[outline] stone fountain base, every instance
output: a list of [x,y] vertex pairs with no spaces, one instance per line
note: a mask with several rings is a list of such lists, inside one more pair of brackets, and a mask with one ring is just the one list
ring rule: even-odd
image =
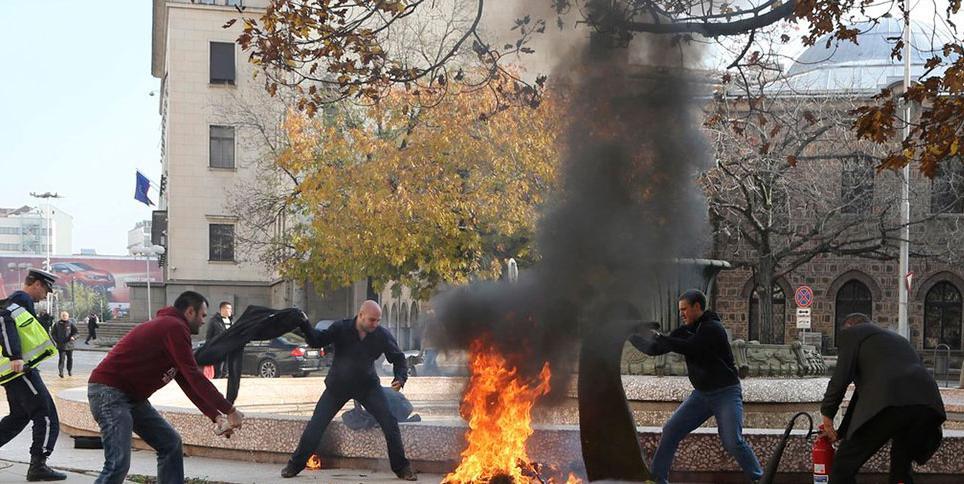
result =
[[[247,379],[243,378],[238,405],[247,415],[245,427],[229,440],[214,436],[211,422],[196,410],[176,385],[169,385],[150,400],[181,434],[187,454],[282,464],[294,449],[317,399],[324,387],[323,378]],[[411,378],[405,392],[425,418],[424,422],[400,424],[407,454],[422,472],[444,473],[453,469],[465,444],[463,435],[467,427],[454,413],[465,378]],[[746,427],[745,438],[764,462],[780,440],[787,417],[800,409],[816,412],[827,379],[782,380],[770,379],[750,379],[743,381],[748,421],[756,425]],[[686,379],[677,377],[624,376],[623,383],[638,423],[637,432],[644,452],[650,456],[658,443],[661,423],[691,390]],[[551,464],[565,470],[580,470],[582,461],[578,426],[574,424],[575,400],[565,401],[557,408],[538,410],[529,448],[534,461]],[[337,417],[327,431],[320,450],[328,466],[387,469],[385,442],[380,430],[351,431]],[[722,448],[713,426],[704,426],[682,441],[673,469],[684,474],[690,481],[700,481],[703,477],[732,474],[739,482],[738,467]],[[95,435],[98,430],[87,405],[85,387],[62,391],[56,396],[62,427],[69,435]],[[945,440],[937,454],[920,472],[954,479],[964,471],[964,430],[945,430]],[[810,469],[810,445],[798,430],[788,445],[779,470],[788,476],[806,477]],[[864,469],[870,472],[886,472],[888,456],[884,451],[873,458]],[[964,400],[963,390],[945,390],[948,403]],[[960,405],[948,405],[948,411],[961,413]],[[721,477],[713,477],[704,482],[724,482]],[[225,380],[215,380],[216,385],[223,391]]]

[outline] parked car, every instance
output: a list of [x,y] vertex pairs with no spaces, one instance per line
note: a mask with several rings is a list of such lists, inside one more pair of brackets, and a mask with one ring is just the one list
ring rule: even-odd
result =
[[58,284],[64,286],[68,286],[73,282],[85,285],[101,292],[105,292],[115,286],[115,280],[112,274],[106,271],[96,269],[86,264],[78,262],[60,262],[51,264],[51,271],[55,273],[58,277]]
[[[307,343],[299,336],[291,333],[265,341],[252,341],[245,346],[242,358],[242,375],[253,375],[265,378],[273,378],[285,375],[300,377],[306,376],[312,372],[319,371],[330,364],[330,357],[326,357],[324,350],[313,349],[308,347]],[[192,346],[195,351],[204,345],[204,340],[193,342]]]
[[273,378],[285,375],[292,375],[298,377],[306,376],[312,372],[319,371],[326,365],[325,353],[324,349],[314,349],[309,347],[302,337],[292,333],[266,341],[252,341],[245,346],[242,361],[242,374],[255,375],[264,378]]
[[[416,365],[421,362],[421,350],[406,350],[402,352],[405,354],[407,366],[408,374],[410,377],[419,375]],[[383,376],[394,376],[394,365],[383,356],[380,358],[381,364],[380,372]]]
[[[468,354],[464,351],[455,351],[441,352],[434,348],[426,348],[422,350],[408,350],[403,352],[406,356],[409,376],[465,376],[469,375],[468,366]],[[386,376],[393,376],[393,364],[383,357],[381,367],[382,374]]]

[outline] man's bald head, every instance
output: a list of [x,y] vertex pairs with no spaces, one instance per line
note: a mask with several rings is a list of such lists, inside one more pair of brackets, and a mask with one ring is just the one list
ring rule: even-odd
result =
[[356,326],[358,330],[367,333],[373,333],[378,327],[380,322],[382,310],[379,304],[372,300],[366,300],[360,305],[356,321]]

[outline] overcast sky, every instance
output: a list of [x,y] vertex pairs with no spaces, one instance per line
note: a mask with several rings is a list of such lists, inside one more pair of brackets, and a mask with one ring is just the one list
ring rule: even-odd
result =
[[89,247],[101,254],[126,254],[127,232],[139,220],[150,219],[151,209],[133,199],[135,170],[140,169],[157,182],[161,169],[159,158],[160,122],[156,97],[148,95],[159,87],[159,81],[151,76],[151,2],[146,0],[104,0],[83,3],[74,0],[3,0],[3,26],[0,30],[0,46],[4,66],[0,86],[0,207],[9,208],[36,204],[29,192],[57,192],[65,197],[52,203],[73,217],[73,252]]

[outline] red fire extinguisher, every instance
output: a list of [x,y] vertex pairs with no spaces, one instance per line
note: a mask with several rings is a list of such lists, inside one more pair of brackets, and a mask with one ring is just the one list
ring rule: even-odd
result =
[[[829,481],[829,476],[833,462],[834,450],[830,441],[821,434],[816,439],[813,445],[812,451],[813,473],[813,480],[814,484],[827,484]],[[824,425],[819,426],[820,431],[824,431]]]

